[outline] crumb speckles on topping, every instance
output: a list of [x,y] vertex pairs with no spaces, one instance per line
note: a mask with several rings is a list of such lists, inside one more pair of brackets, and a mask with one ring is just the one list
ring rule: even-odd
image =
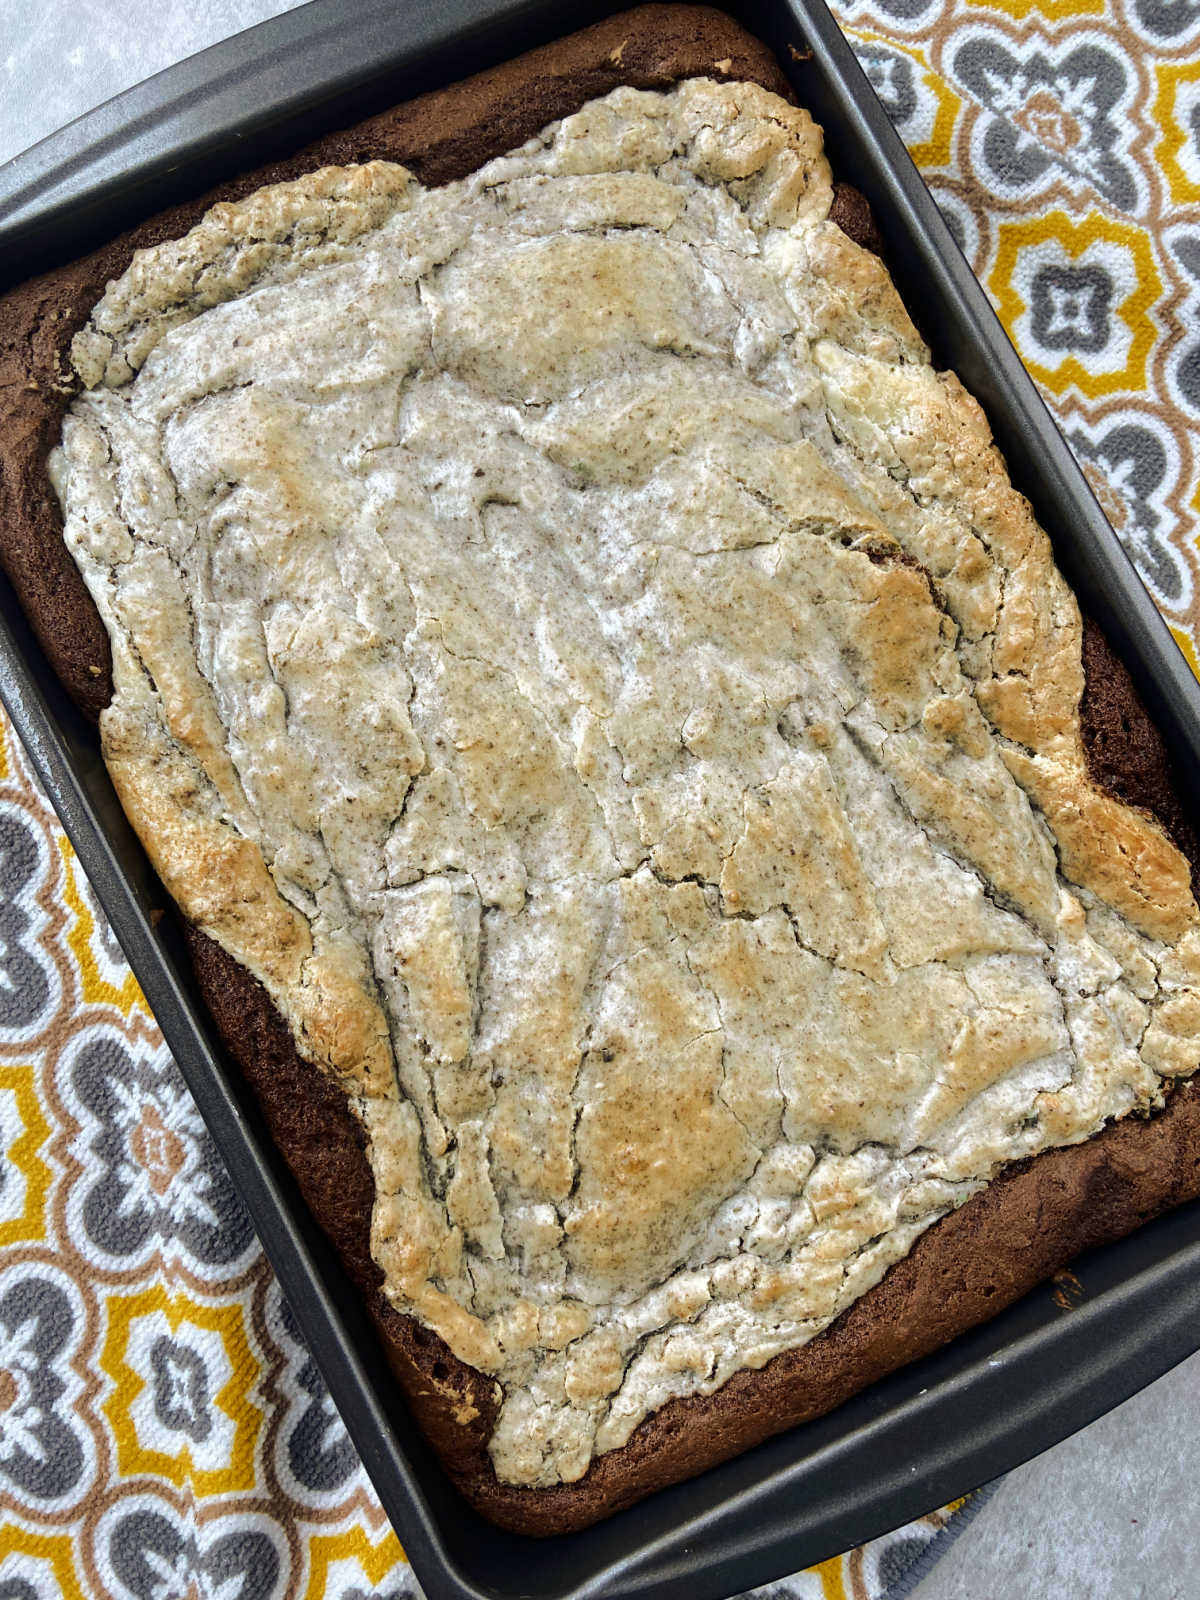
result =
[[143,253],[107,291],[73,349],[84,382],[53,464],[70,542],[113,636],[115,697],[102,722],[106,756],[125,805],[183,910],[262,980],[305,1053],[344,1084],[366,1131],[377,1193],[371,1240],[390,1298],[504,1386],[491,1457],[506,1482],[570,1482],[670,1396],[703,1393],[813,1336],[1005,1161],[1089,1136],[1108,1118],[1161,1100],[1163,1077],[1194,1071],[1200,1054],[1200,953],[1186,864],[1155,824],[1090,785],[1079,738],[1079,615],[969,396],[932,367],[881,265],[829,223],[829,175],[809,117],[754,86],[695,80],[664,94],[618,90],[464,181],[431,191],[388,163],[323,171],[215,209],[187,237]]

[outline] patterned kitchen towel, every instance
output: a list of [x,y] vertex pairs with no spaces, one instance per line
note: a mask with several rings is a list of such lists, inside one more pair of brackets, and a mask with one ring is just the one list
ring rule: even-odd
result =
[[835,0],[834,11],[956,236],[1194,670],[1196,666],[1198,535],[1200,525],[1200,2],[1190,0]]
[[[414,1582],[187,1093],[65,839],[6,724],[0,724],[0,1290],[0,1600],[127,1600],[393,1600],[415,1593]],[[1200,0],[1002,0],[853,0],[838,11],[863,62],[1193,666],[1197,661],[1197,528],[1200,517]],[[909,1593],[983,1498],[978,1496],[756,1593],[774,1600],[894,1600]]]

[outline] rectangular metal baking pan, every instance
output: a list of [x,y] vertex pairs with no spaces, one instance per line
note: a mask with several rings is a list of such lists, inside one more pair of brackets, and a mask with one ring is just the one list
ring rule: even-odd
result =
[[[304,1206],[198,1002],[171,918],[152,928],[150,914],[165,899],[109,787],[93,734],[60,689],[7,589],[0,593],[0,692],[75,845],[239,1189],[359,1451],[430,1600],[576,1600],[642,1596],[719,1600],[868,1539],[1004,1472],[1117,1404],[1200,1346],[1200,1202],[1180,1209],[1075,1264],[1085,1298],[1065,1313],[1046,1289],[833,1412],[584,1532],[538,1542],[492,1528],[461,1501],[410,1421],[352,1289]],[[0,168],[0,275],[9,282],[77,254],[127,222],[301,141],[583,25],[618,5],[569,6],[550,0],[443,0],[437,9],[387,0],[317,0],[159,74]],[[871,200],[900,289],[937,334],[938,360],[955,367],[984,405],[1019,486],[1030,496],[1072,584],[1121,652],[1193,782],[1200,774],[1200,690],[1126,558],[822,0],[736,0],[725,8],[774,46],[802,101],[822,121],[836,170]]]

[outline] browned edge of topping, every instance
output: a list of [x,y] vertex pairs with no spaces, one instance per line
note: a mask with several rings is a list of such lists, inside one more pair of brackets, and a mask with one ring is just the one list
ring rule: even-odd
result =
[[[1083,1145],[1045,1153],[1013,1168],[921,1237],[909,1255],[811,1344],[778,1356],[759,1371],[740,1370],[715,1395],[670,1401],[642,1423],[624,1447],[599,1456],[578,1483],[531,1490],[498,1482],[486,1450],[498,1407],[496,1384],[455,1357],[441,1339],[387,1304],[369,1245],[374,1186],[362,1129],[341,1090],[298,1054],[290,1032],[260,984],[202,932],[186,930],[200,989],[309,1205],[363,1294],[410,1407],[461,1491],[487,1518],[516,1531],[543,1536],[582,1528],[670,1483],[695,1475],[778,1432],[831,1410],[870,1383],[992,1316],[1090,1246],[1122,1236],[1157,1213],[1200,1193],[1200,1087],[1184,1084],[1157,1117],[1120,1121]],[[63,541],[61,515],[44,467],[76,385],[69,372],[69,343],[110,280],[126,270],[134,250],[181,235],[218,199],[235,199],[320,166],[385,159],[404,163],[429,185],[459,178],[620,84],[653,89],[702,73],[755,82],[794,98],[771,53],[724,14],[706,7],[666,4],[642,6],[472,78],[406,103],[160,213],[89,255],[18,287],[0,299],[0,556],[51,663],[79,706],[95,720],[111,696],[111,657],[102,622]],[[1154,811],[1195,864],[1197,845],[1172,779],[1164,742],[1097,627],[1085,622],[1083,732],[1093,777],[1118,797]],[[879,251],[880,238],[863,196],[838,183],[830,217],[864,247]]]

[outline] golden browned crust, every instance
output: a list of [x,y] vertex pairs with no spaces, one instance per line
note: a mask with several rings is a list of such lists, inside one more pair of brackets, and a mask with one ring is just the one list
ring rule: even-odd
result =
[[[714,1396],[671,1401],[642,1423],[624,1447],[599,1457],[577,1483],[533,1490],[499,1482],[486,1451],[497,1407],[492,1383],[456,1358],[440,1339],[391,1309],[378,1290],[381,1274],[371,1258],[367,1222],[373,1183],[359,1125],[325,1077],[301,1057],[263,989],[213,942],[191,931],[193,957],[204,998],[263,1107],[274,1138],[296,1173],[306,1198],[367,1300],[410,1404],[461,1492],[488,1518],[513,1530],[543,1537],[588,1526],[666,1485],[691,1477],[784,1430],[827,1413],[871,1383],[993,1316],[1087,1249],[1124,1236],[1161,1212],[1200,1195],[1200,1087],[1193,1081],[1177,1087],[1164,1110],[1148,1120],[1124,1119],[1082,1145],[1048,1152],[1011,1169],[923,1235],[906,1258],[813,1342],[776,1358],[760,1371],[741,1370]],[[1135,697],[1121,697],[1123,714],[1144,715]]]

